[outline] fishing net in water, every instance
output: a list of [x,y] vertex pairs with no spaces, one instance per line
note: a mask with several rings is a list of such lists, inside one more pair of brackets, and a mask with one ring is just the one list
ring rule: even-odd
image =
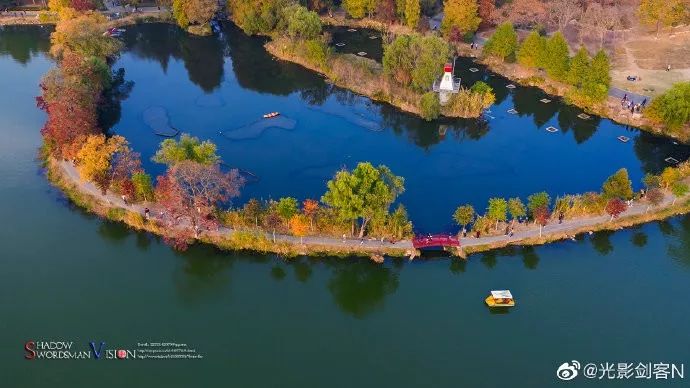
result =
[[225,100],[221,96],[217,95],[209,95],[205,94],[196,98],[195,105],[199,107],[206,108],[222,107],[226,105]]
[[147,108],[143,113],[143,119],[146,125],[150,127],[156,135],[167,137],[175,137],[180,131],[170,125],[168,114],[166,109],[159,106]]
[[248,125],[234,129],[222,132],[223,136],[231,140],[243,140],[259,138],[266,130],[274,128],[276,129],[293,130],[297,124],[296,120],[281,115],[273,118],[266,118],[258,120]]

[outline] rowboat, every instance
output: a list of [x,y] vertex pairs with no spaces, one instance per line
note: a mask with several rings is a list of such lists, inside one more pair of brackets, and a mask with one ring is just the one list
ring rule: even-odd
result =
[[263,118],[273,118],[278,116],[281,114],[278,112],[272,112],[263,115]]

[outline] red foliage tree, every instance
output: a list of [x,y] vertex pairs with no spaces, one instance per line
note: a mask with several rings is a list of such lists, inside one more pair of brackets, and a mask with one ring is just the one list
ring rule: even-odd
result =
[[91,10],[95,10],[96,7],[95,7],[94,3],[90,0],[71,0],[70,2],[71,8],[81,12]]
[[541,206],[534,210],[533,215],[535,222],[539,225],[540,229],[540,238],[542,235],[542,230],[544,226],[546,226],[551,215],[549,210],[547,206]]
[[453,43],[458,43],[462,41],[463,39],[463,35],[459,29],[455,26],[453,26],[450,31],[448,36],[448,40]]
[[493,22],[496,9],[494,0],[478,0],[478,15],[482,20],[480,27],[481,29],[490,27],[494,24]]
[[611,220],[620,216],[623,212],[627,210],[627,204],[622,200],[618,198],[613,198],[606,204],[605,211],[611,216]]
[[189,240],[193,237],[197,238],[202,230],[209,230],[218,228],[218,221],[215,215],[216,206],[226,203],[232,198],[238,196],[244,181],[240,176],[238,171],[234,169],[227,173],[222,173],[217,165],[205,165],[191,161],[183,161],[172,166],[165,175],[158,178],[156,190],[156,197],[166,212],[164,219],[171,227],[172,238],[178,240]]
[[396,5],[395,0],[381,0],[378,4],[376,10],[376,17],[383,22],[390,24],[396,20]]

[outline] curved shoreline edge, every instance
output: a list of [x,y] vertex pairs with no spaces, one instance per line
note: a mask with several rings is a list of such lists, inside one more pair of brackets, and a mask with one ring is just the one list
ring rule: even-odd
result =
[[[368,257],[379,263],[383,262],[383,256],[398,258],[408,257],[411,261],[421,253],[414,249],[410,240],[404,240],[393,243],[370,240],[349,239],[345,240],[324,236],[306,236],[301,244],[298,237],[276,234],[274,243],[270,233],[253,229],[243,230],[233,230],[223,226],[216,231],[207,232],[198,238],[197,242],[210,244],[220,249],[230,251],[249,251],[259,253],[273,253],[287,258],[299,256],[328,257]],[[536,227],[515,234],[512,239],[501,235],[478,238],[462,238],[460,249],[449,251],[451,255],[466,259],[467,255],[499,249],[511,246],[536,246],[573,238],[583,233],[603,231],[614,231],[650,222],[659,221],[675,216],[690,213],[690,194],[673,201],[671,196],[667,195],[664,203],[648,212],[639,210],[647,204],[633,206],[618,218],[610,221],[608,216],[602,216],[567,220],[563,224],[551,223],[544,227],[541,238]],[[165,229],[153,219],[145,220],[143,214],[143,204],[126,205],[114,194],[101,195],[98,189],[90,183],[80,181],[73,163],[50,158],[45,160],[48,180],[55,186],[72,202],[79,207],[104,219],[123,223],[135,230],[148,232],[161,237],[166,237]]]

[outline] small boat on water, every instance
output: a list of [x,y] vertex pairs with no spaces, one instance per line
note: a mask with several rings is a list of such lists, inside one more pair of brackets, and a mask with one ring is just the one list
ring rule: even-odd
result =
[[263,118],[273,118],[278,116],[281,114],[278,112],[272,112],[263,115]]
[[492,290],[490,295],[485,299],[486,304],[490,307],[511,307],[515,306],[515,302],[511,293],[509,290]]

